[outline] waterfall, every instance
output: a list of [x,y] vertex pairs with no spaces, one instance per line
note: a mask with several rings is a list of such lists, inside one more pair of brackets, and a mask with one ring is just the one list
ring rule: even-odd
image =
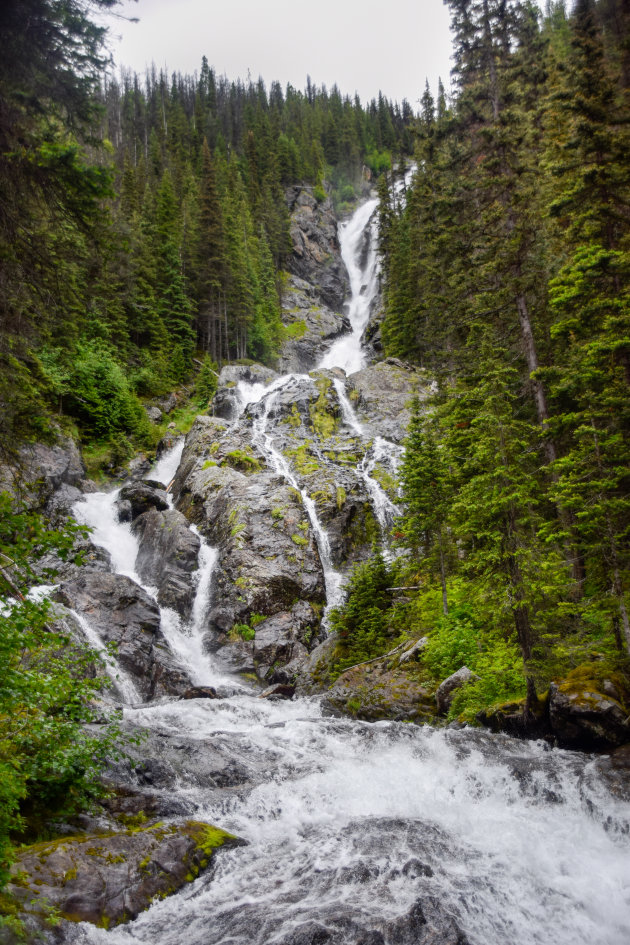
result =
[[[161,757],[177,756],[177,791],[196,816],[242,836],[248,846],[221,853],[213,869],[128,924],[109,931],[82,923],[73,934],[76,945],[273,945],[409,945],[463,941],[458,935],[440,937],[408,919],[419,901],[425,913],[456,921],[471,945],[625,945],[630,939],[630,877],[627,854],[630,803],[607,790],[594,758],[476,730],[436,729],[388,721],[373,724],[325,716],[319,697],[274,703],[247,688],[218,700],[150,704],[124,709],[126,719],[159,735]],[[370,200],[342,227],[341,242],[352,285],[350,308],[351,333],[333,345],[320,368],[341,367],[348,375],[363,366],[360,338],[378,282],[374,215],[376,201]],[[280,394],[310,379],[303,375],[287,375],[268,385],[239,383],[237,395],[253,426],[253,442],[272,470],[299,491],[316,539],[326,578],[328,605],[340,600],[340,577],[331,564],[330,543],[313,503],[277,445],[271,425]],[[395,475],[403,450],[372,433],[357,415],[341,378],[334,381],[343,423],[366,448],[355,472],[363,479],[384,533],[399,510],[374,476],[378,466]],[[215,683],[221,671],[204,654],[200,639],[211,598],[216,551],[202,541],[195,599],[188,628],[164,616],[163,629],[196,683]],[[111,551],[116,569],[133,576],[135,557],[132,532],[115,521],[114,495],[99,495],[76,508],[95,529],[93,539]],[[187,759],[222,747],[238,761],[239,781],[224,788],[188,770]],[[174,455],[164,457],[152,475],[170,481],[175,465]],[[365,228],[373,232],[366,248]]]
[[273,469],[298,491],[314,532],[323,569],[326,592],[326,612],[343,601],[342,576],[334,569],[328,536],[318,516],[314,500],[308,494],[305,489],[300,488],[298,481],[292,473],[286,458],[273,446],[273,439],[268,430],[268,420],[278,394],[274,391],[264,397],[264,410],[255,421],[252,441],[263,453]]

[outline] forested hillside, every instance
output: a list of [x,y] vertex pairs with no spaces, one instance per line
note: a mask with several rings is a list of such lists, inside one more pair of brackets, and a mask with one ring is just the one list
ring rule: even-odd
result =
[[456,93],[452,101],[424,92],[416,154],[417,170],[403,210],[395,206],[391,186],[381,177],[381,235],[385,285],[384,351],[425,367],[439,388],[430,403],[416,404],[402,474],[406,510],[397,538],[408,555],[399,583],[417,587],[382,620],[415,626],[418,635],[438,625],[430,644],[430,665],[440,678],[467,663],[481,678],[458,699],[455,712],[528,693],[531,708],[554,675],[589,663],[591,677],[625,661],[630,641],[628,609],[630,305],[630,12],[625,2],[578,0],[571,12],[560,2],[550,2],[543,24],[535,3],[449,0],[454,40]]
[[[354,202],[363,175],[377,173],[412,150],[413,115],[407,102],[400,108],[381,97],[367,105],[308,83],[305,91],[217,78],[205,59],[195,76],[167,75],[154,69],[145,77],[124,73],[119,82],[107,71],[106,31],[88,18],[81,3],[32,0],[4,3],[0,18],[3,52],[0,68],[0,199],[0,250],[2,261],[0,351],[1,444],[5,451],[23,436],[42,436],[55,415],[77,423],[83,439],[113,444],[119,459],[151,436],[138,398],[163,394],[191,376],[195,358],[217,362],[246,357],[273,363],[282,339],[280,316],[283,262],[290,250],[285,190],[289,184],[309,182],[322,202],[328,188],[338,207]],[[93,0],[88,14],[116,7],[116,0]],[[202,383],[206,396],[212,375],[207,362]]]

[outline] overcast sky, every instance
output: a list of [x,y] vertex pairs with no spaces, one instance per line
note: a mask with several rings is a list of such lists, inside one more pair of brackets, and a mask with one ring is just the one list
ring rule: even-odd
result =
[[312,0],[308,3],[298,0],[140,0],[136,3],[126,0],[117,10],[140,19],[139,24],[110,19],[110,46],[116,62],[142,73],[151,61],[171,72],[192,73],[199,70],[204,53],[217,73],[231,79],[263,76],[268,88],[273,79],[303,90],[308,74],[316,85],[337,83],[342,93],[353,96],[356,90],[364,103],[381,91],[390,99],[400,102],[404,97],[416,108],[427,76],[434,91],[440,74],[448,90],[450,67],[449,13],[442,0]]

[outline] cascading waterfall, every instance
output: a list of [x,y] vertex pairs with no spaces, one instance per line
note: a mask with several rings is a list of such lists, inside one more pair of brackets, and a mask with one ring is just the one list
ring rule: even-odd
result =
[[[200,686],[228,682],[234,689],[234,679],[222,673],[204,650],[205,618],[211,603],[212,575],[218,559],[218,551],[211,547],[195,527],[191,527],[200,537],[199,566],[195,576],[196,589],[190,619],[186,623],[173,609],[161,607],[161,629],[170,647],[187,672],[193,684]],[[142,583],[135,566],[139,545],[129,523],[119,521],[115,504],[120,492],[120,488],[110,492],[99,492],[87,495],[73,510],[76,519],[92,529],[91,540],[110,554],[114,571],[135,581],[152,597],[156,600],[156,589]],[[128,705],[141,703],[142,699],[130,677],[108,652],[99,636],[84,615],[73,612],[90,644],[104,656],[106,669],[124,703]],[[184,442],[182,437],[151,469],[149,477],[168,486],[173,479],[181,460]],[[172,496],[168,493],[169,506],[173,507]]]
[[253,443],[261,450],[274,470],[299,492],[315,535],[324,574],[326,593],[327,611],[341,603],[343,599],[342,584],[342,576],[334,569],[328,536],[319,519],[314,501],[305,490],[300,487],[285,458],[273,445],[273,439],[268,430],[268,420],[278,394],[272,391],[264,399],[264,409],[254,423]]
[[[248,769],[240,785],[222,791],[181,771],[178,790],[195,815],[244,837],[249,845],[221,854],[213,871],[159,903],[131,923],[108,932],[89,925],[77,926],[75,942],[87,945],[309,945],[316,943],[388,945],[426,941],[405,927],[403,917],[417,901],[433,903],[458,922],[472,945],[625,945],[630,939],[630,875],[627,856],[630,804],[608,792],[598,775],[595,758],[471,730],[438,730],[393,722],[368,723],[323,717],[318,698],[269,703],[246,688],[226,699],[145,705],[124,711],[130,720],[180,744],[226,744]],[[360,339],[377,277],[374,237],[367,253],[361,254],[362,236],[377,204],[369,200],[344,227],[342,241],[352,284],[351,317],[353,333],[335,344],[320,367],[342,367],[348,374],[362,366]],[[254,419],[254,441],[272,468],[298,489],[298,484],[270,431],[276,393],[302,378],[293,374],[269,385],[238,385],[243,408],[263,402]],[[113,500],[90,496],[84,519],[96,523],[95,540],[115,553],[115,566],[125,573],[133,573],[132,549],[123,526],[114,525]],[[191,624],[200,628],[208,606],[213,565],[212,550],[202,545],[198,591]],[[401,450],[376,437],[360,466],[367,486],[377,463],[395,471]],[[327,537],[308,494],[300,490],[325,565],[329,602],[339,591],[327,551]],[[347,396],[342,380],[334,382],[345,423],[357,437],[368,437]],[[209,662],[200,677],[192,674],[201,650],[182,655],[195,681],[218,682],[217,671]],[[371,500],[382,503],[382,528],[387,526],[396,506],[373,491]],[[167,461],[156,477],[168,481]]]

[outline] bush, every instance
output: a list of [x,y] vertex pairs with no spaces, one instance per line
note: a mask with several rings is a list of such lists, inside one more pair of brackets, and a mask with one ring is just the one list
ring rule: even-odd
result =
[[348,597],[344,606],[333,610],[330,615],[331,627],[339,636],[340,643],[339,647],[340,655],[335,667],[337,673],[350,666],[378,655],[386,650],[391,642],[389,628],[388,613],[391,606],[391,594],[386,589],[391,586],[392,576],[386,563],[379,551],[368,561],[358,565],[353,572],[348,585]]
[[55,548],[62,557],[69,555],[78,526],[71,525],[63,531],[48,531],[40,515],[23,510],[12,510],[10,497],[0,493],[0,552],[3,571],[0,575],[0,593],[3,599],[0,611],[0,887],[7,881],[12,855],[11,837],[18,837],[27,826],[36,833],[49,818],[66,817],[83,809],[100,790],[99,778],[107,753],[111,756],[120,731],[114,726],[107,726],[96,739],[87,732],[84,724],[93,720],[90,700],[103,683],[90,669],[100,658],[92,650],[49,627],[50,603],[21,599],[32,580],[31,562]]

